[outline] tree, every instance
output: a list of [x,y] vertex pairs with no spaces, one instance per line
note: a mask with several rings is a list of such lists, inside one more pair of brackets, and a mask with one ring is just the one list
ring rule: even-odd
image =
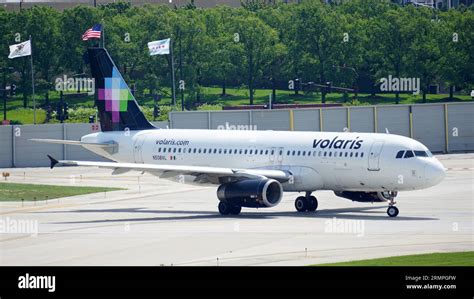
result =
[[[81,73],[85,72],[84,65],[83,56],[88,46],[97,45],[99,43],[97,39],[86,41],[82,41],[81,37],[83,33],[94,25],[102,22],[102,16],[99,9],[86,6],[75,6],[74,8],[65,10],[61,15],[60,21],[60,33],[62,38],[59,42],[60,46],[60,53],[56,54],[60,57],[60,64],[64,72]],[[105,23],[104,26],[108,26]]]
[[[323,84],[330,79],[334,71],[332,66],[340,64],[341,59],[340,55],[343,42],[343,33],[340,18],[333,9],[317,1],[308,1],[298,7],[296,18],[296,25],[298,36],[298,42],[303,43],[303,57],[306,68],[304,75],[312,81],[318,81]],[[322,103],[325,103],[325,98],[326,92],[322,91]]]
[[242,58],[243,54],[239,45],[240,37],[238,33],[234,32],[232,23],[227,21],[233,17],[233,9],[225,6],[221,6],[215,9],[204,11],[204,22],[206,30],[204,35],[203,48],[207,50],[202,52],[202,73],[203,83],[212,85],[216,83],[221,85],[222,89],[221,96],[227,96],[226,89],[228,82],[238,86],[240,82],[239,66],[243,63]]
[[49,89],[52,85],[52,76],[56,74],[60,68],[58,51],[59,53],[59,45],[58,41],[60,40],[59,23],[60,14],[57,10],[44,6],[35,6],[28,11],[28,18],[27,33],[32,36],[32,41],[35,69],[35,76],[37,83],[43,82],[43,84],[37,84],[38,88],[38,91],[44,92],[46,103],[49,104]]
[[420,78],[420,86],[422,93],[423,102],[426,103],[426,95],[429,90],[430,84],[439,78],[440,69],[442,64],[441,62],[442,56],[439,44],[440,45],[443,41],[440,37],[440,31],[443,25],[438,22],[431,20],[429,10],[422,8],[423,9],[418,8],[413,11],[416,16],[411,24],[413,32],[410,36],[412,37],[410,41],[411,42],[407,60],[407,72],[411,78]]
[[[412,43],[413,35],[417,28],[413,25],[414,18],[404,9],[395,6],[394,8],[385,12],[378,17],[371,20],[368,30],[369,42],[367,46],[370,50],[369,54],[373,63],[371,71],[375,78],[385,77],[391,75],[398,78],[407,71],[407,59]],[[399,103],[399,92],[396,92],[396,102]],[[410,7],[413,9],[412,13],[416,13],[416,8]]]
[[469,87],[469,82],[473,83],[474,77],[471,72],[474,67],[474,56],[471,49],[474,42],[474,13],[471,11],[450,10],[445,13],[441,13],[435,21],[439,23],[437,35],[439,40],[441,52],[440,69],[440,78],[450,86],[450,93],[449,98],[453,100],[454,87],[461,88],[465,88]]
[[234,29],[239,37],[239,46],[245,60],[247,78],[247,82],[249,91],[249,101],[250,105],[254,105],[254,94],[257,81],[262,78],[265,67],[269,65],[274,60],[276,53],[276,47],[278,47],[279,40],[276,30],[267,25],[260,19],[251,14],[246,17],[242,15],[238,16],[233,19]]

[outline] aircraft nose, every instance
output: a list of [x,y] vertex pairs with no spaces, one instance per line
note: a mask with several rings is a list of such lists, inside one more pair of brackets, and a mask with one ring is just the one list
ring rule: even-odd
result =
[[428,186],[432,186],[436,185],[441,182],[444,178],[446,173],[446,171],[443,165],[438,161],[434,161],[429,163],[425,166],[425,175],[426,183]]

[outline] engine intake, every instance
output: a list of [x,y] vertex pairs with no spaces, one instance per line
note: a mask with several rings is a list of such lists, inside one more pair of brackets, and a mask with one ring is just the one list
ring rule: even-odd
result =
[[283,191],[281,184],[277,181],[273,179],[249,179],[230,183],[222,184],[217,191],[217,195],[220,201],[226,201],[230,203],[244,207],[272,207],[278,205],[282,199]]
[[389,195],[385,192],[364,192],[344,191],[334,191],[335,195],[341,197],[349,199],[353,201],[362,202],[383,202],[388,200],[389,199]]

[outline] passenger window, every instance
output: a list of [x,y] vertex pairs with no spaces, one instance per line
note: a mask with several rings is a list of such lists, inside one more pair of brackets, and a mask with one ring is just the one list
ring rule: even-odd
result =
[[217,153],[217,149],[214,149],[213,153],[216,154]]
[[169,154],[170,153],[172,149],[170,147],[168,150]]
[[355,155],[355,157],[358,157],[358,152],[356,152]]
[[302,153],[302,156],[305,156],[306,152],[304,150]]
[[343,152],[340,152],[339,155],[339,157],[342,157],[343,156]]
[[281,149],[279,152],[279,155],[282,155],[283,151]]
[[224,148],[223,153],[226,154],[227,152],[226,148],[225,150]]
[[409,150],[407,151],[406,152],[404,156],[404,158],[409,158],[414,157],[413,151]]
[[345,152],[345,157],[348,157],[348,152]]
[[302,151],[297,151],[297,156],[300,156],[301,152]]
[[240,149],[239,152],[239,154],[242,154],[242,149]]
[[396,159],[402,158],[404,153],[403,149],[402,151],[399,151],[396,156]]
[[287,151],[287,155],[289,156],[290,155],[290,151]]
[[158,148],[158,151],[156,152],[160,153],[161,152],[161,148]]
[[351,151],[350,156],[351,157],[353,157],[353,153]]
[[292,151],[292,155],[295,156],[295,151]]
[[322,153],[320,150],[318,153],[319,158],[320,156],[321,158]]
[[221,154],[222,153],[222,149],[219,149],[218,153]]
[[324,157],[328,156],[327,155],[327,152],[324,152]]
[[332,155],[332,152],[329,152],[329,157],[333,156]]
[[183,149],[179,148],[178,151],[178,153],[181,153],[181,150]]
[[265,153],[265,155],[268,155],[268,152],[270,151],[266,150]]
[[247,150],[244,150],[244,154],[247,154]]
[[364,155],[363,151],[360,156],[362,158]]

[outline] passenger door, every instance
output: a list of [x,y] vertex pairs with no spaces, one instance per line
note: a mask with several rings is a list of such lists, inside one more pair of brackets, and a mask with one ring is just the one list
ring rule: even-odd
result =
[[368,170],[371,171],[379,171],[380,169],[380,164],[379,166],[380,161],[380,157],[381,153],[384,143],[383,141],[376,141],[372,144],[368,157]]

